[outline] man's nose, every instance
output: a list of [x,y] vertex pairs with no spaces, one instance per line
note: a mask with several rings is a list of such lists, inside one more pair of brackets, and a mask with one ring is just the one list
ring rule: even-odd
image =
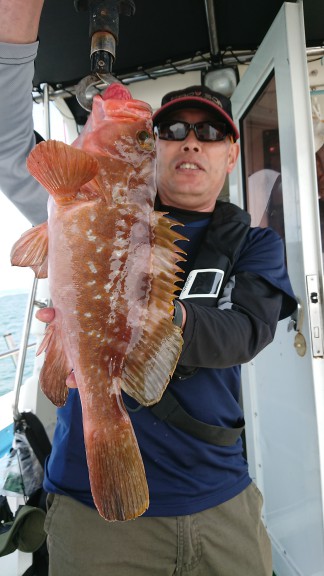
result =
[[197,138],[193,129],[191,128],[189,131],[188,135],[185,140],[184,140],[182,145],[182,149],[186,151],[190,150],[199,151],[201,150],[201,144]]

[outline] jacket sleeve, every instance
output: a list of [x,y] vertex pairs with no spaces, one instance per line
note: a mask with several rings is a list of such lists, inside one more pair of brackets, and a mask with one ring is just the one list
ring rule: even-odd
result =
[[44,189],[29,173],[26,167],[26,158],[35,144],[32,110],[32,81],[34,73],[34,60],[37,54],[38,42],[30,44],[12,44],[0,43],[0,92],[1,96],[0,117],[0,189],[25,217],[34,225],[38,224],[47,220],[47,204],[48,194]]
[[179,366],[190,367],[223,368],[248,362],[273,340],[282,304],[283,295],[281,291],[256,274],[248,272],[241,272],[230,278],[221,298],[216,306],[207,306],[196,304],[191,301],[181,300],[187,311],[186,324],[184,330],[184,345],[179,361]]

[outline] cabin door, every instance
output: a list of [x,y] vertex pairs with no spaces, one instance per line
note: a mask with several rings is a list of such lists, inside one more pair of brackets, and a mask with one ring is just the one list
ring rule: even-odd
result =
[[324,370],[323,347],[323,269],[315,154],[305,44],[302,2],[284,4],[232,97],[234,118],[240,129],[241,162],[230,179],[230,200],[251,212],[253,225],[273,226],[284,239],[288,269],[294,290],[301,303],[297,317],[280,321],[274,342],[242,369],[243,401],[247,424],[246,429],[247,453],[251,474],[264,496],[263,517],[273,544],[274,570],[277,576],[324,576],[324,570]]

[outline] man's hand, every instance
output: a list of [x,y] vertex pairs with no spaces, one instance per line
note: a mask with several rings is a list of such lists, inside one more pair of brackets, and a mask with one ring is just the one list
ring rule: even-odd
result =
[[42,308],[37,311],[35,315],[37,319],[43,322],[47,323],[51,322],[54,318],[55,316],[55,312],[54,308],[48,307],[44,308]]

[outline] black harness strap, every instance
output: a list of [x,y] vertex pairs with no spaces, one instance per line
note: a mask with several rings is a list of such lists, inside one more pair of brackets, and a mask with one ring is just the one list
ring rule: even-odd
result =
[[220,446],[229,446],[235,444],[244,429],[244,419],[238,423],[238,427],[232,428],[226,428],[205,423],[192,417],[189,413],[184,410],[170,391],[166,390],[158,403],[150,407],[151,412],[161,420],[173,425],[193,436],[208,443]]

